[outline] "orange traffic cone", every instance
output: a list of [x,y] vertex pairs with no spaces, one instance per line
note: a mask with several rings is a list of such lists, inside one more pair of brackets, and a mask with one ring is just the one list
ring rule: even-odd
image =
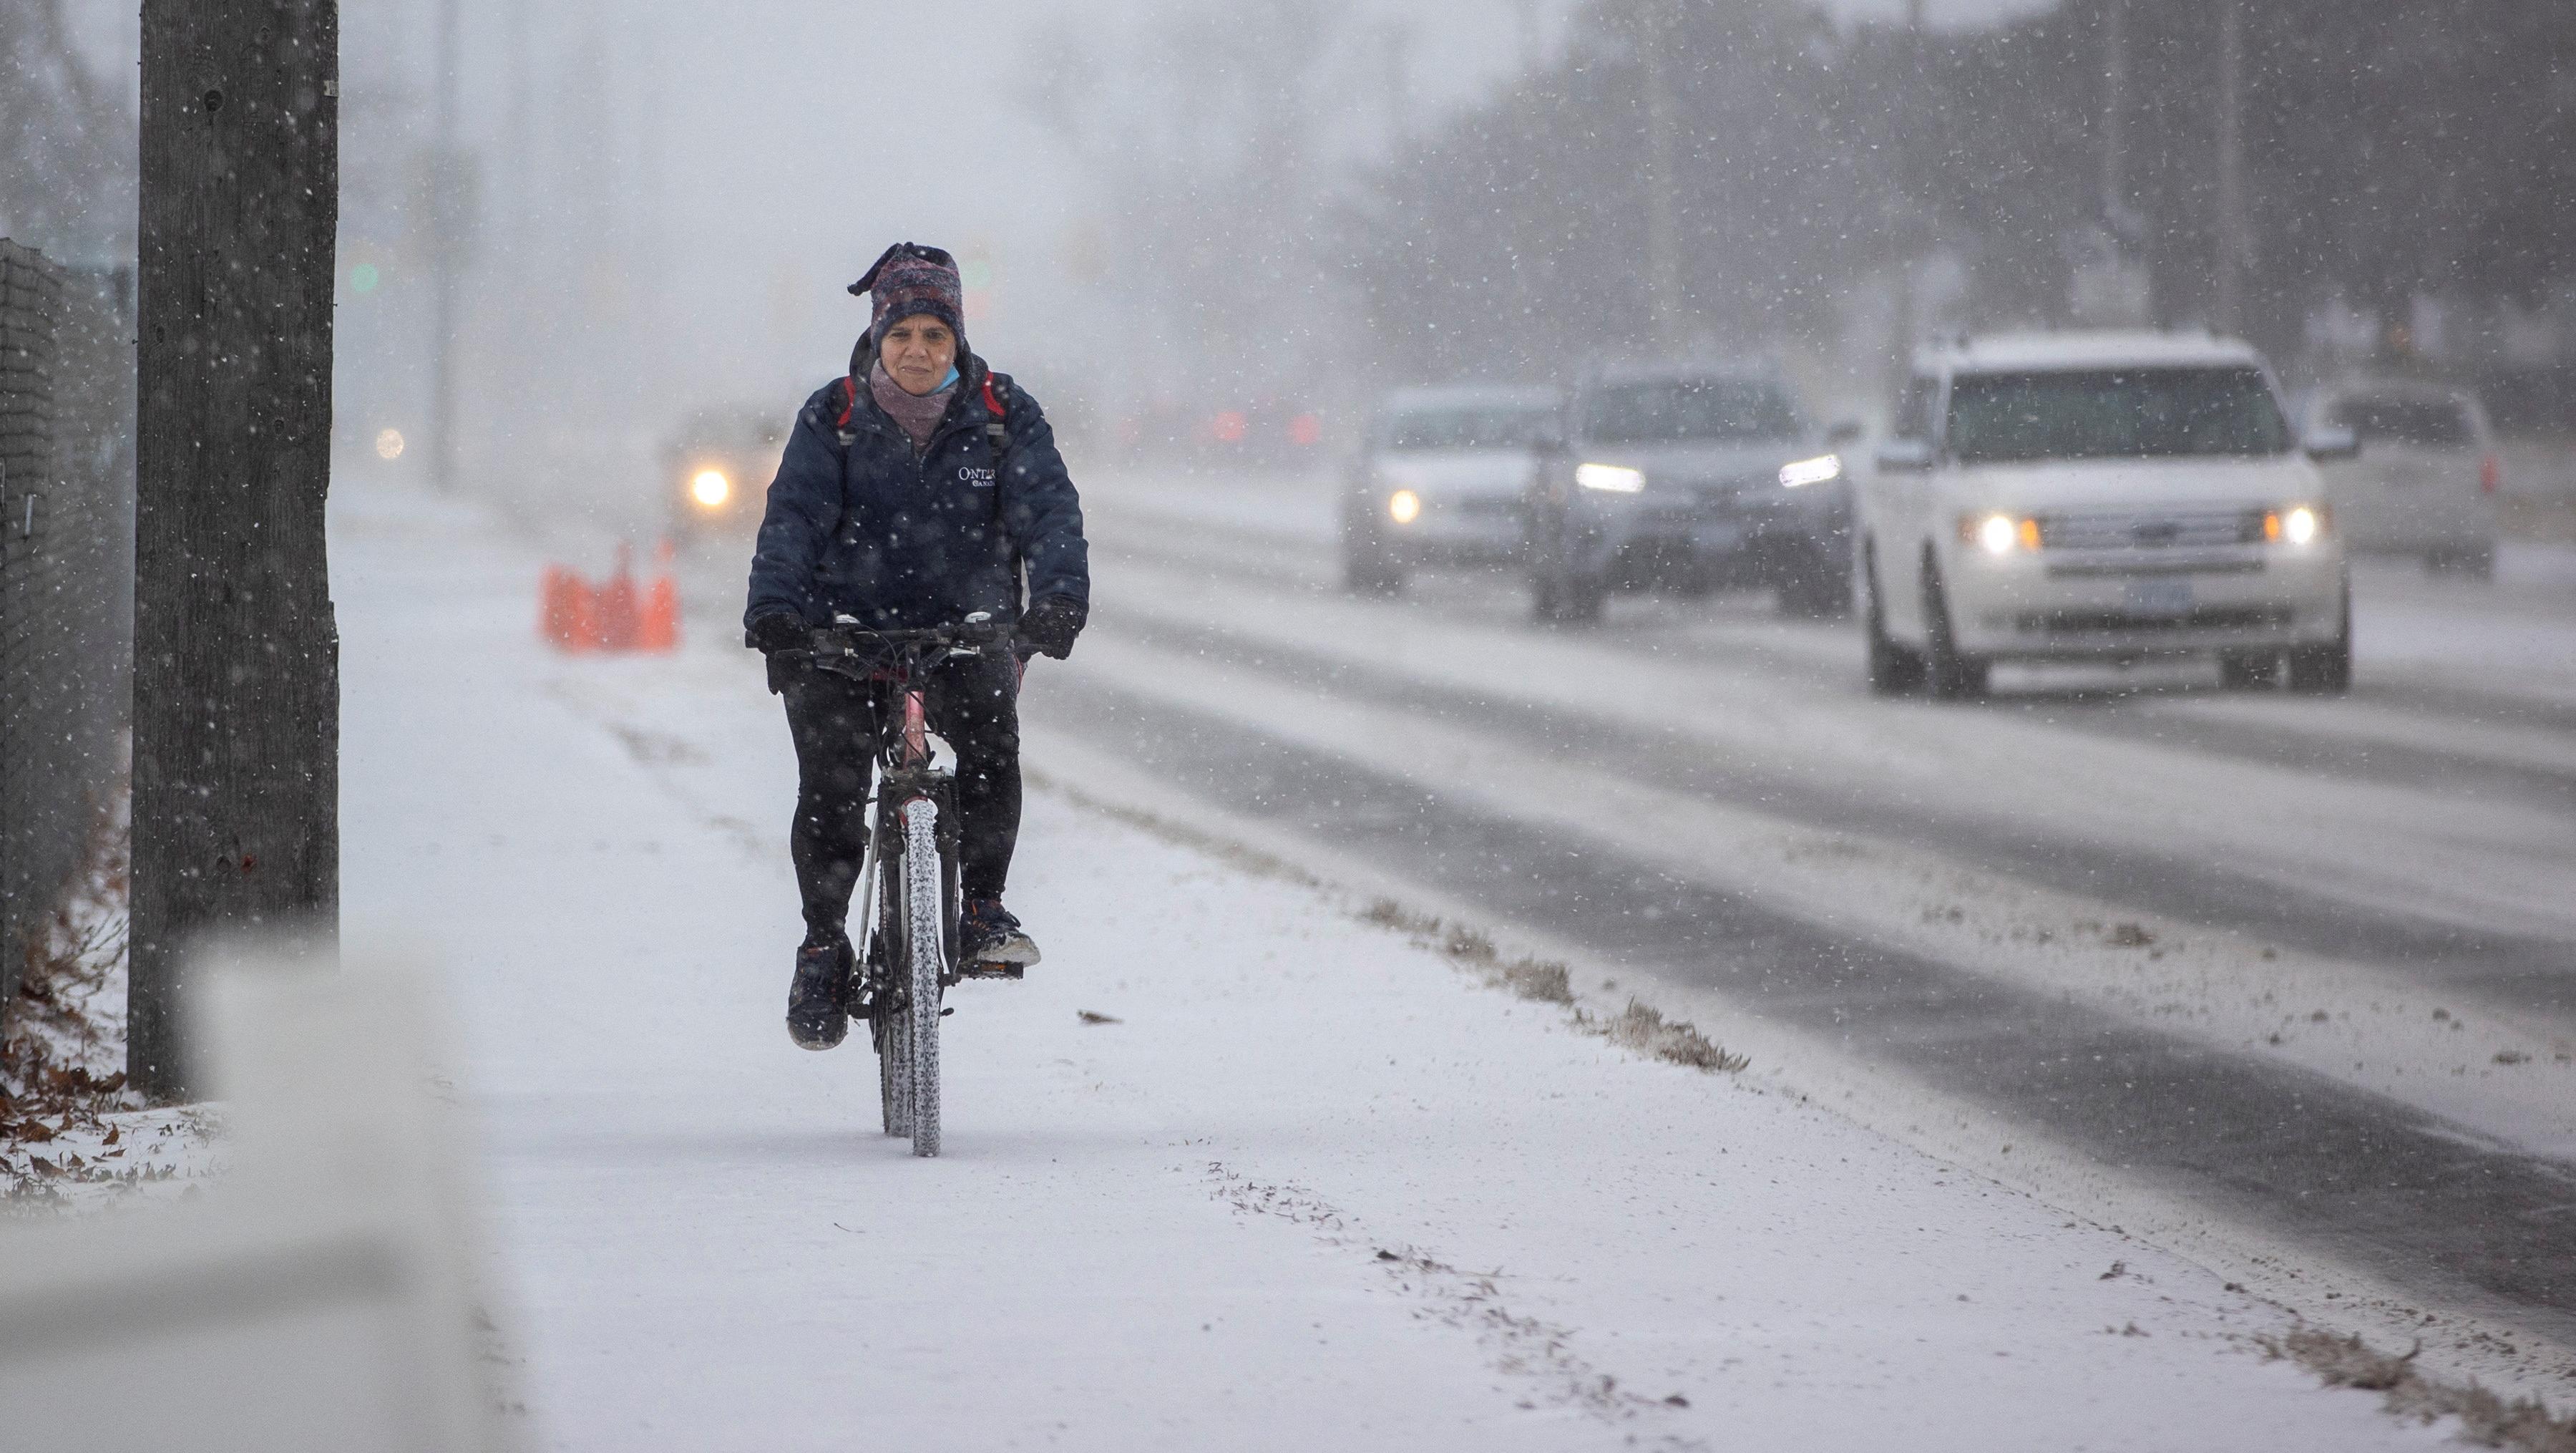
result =
[[558,650],[569,651],[582,649],[585,643],[580,619],[582,586],[577,576],[563,567],[549,564],[541,577],[540,637]]
[[636,649],[638,642],[638,605],[635,585],[631,573],[629,548],[622,543],[618,546],[613,574],[599,593],[599,633],[601,649],[612,651],[628,651]]
[[673,546],[666,537],[658,544],[656,552],[657,573],[647,589],[637,631],[637,650],[664,653],[675,650],[678,640],[678,604],[675,581],[672,572]]
[[602,630],[599,595],[579,573],[565,571],[567,651],[578,653],[604,649],[605,642]]

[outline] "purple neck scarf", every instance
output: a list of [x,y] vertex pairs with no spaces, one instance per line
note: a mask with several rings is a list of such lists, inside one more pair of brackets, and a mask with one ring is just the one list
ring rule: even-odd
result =
[[890,377],[880,359],[871,368],[869,381],[872,397],[898,424],[917,450],[925,448],[955,393],[955,383],[920,396],[911,395]]

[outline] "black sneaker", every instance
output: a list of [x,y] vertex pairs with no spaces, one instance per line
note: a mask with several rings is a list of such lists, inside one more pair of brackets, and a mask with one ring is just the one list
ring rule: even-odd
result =
[[997,899],[969,900],[960,918],[960,958],[965,972],[1017,978],[1024,969],[1040,962],[1040,951],[1016,919]]
[[848,944],[838,940],[823,945],[808,944],[798,950],[786,1018],[791,1037],[800,1048],[819,1051],[836,1047],[848,1032],[845,1002],[852,961]]

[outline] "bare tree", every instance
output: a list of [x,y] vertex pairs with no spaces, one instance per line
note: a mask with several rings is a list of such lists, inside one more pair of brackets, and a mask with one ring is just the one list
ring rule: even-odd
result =
[[1271,390],[1311,376],[1329,289],[1339,268],[1320,222],[1340,181],[1333,154],[1390,129],[1380,118],[1397,98],[1370,95],[1391,73],[1389,31],[1353,27],[1345,0],[1257,0],[1219,8],[1163,0],[1122,31],[1064,22],[1047,34],[1027,95],[1037,117],[1057,127],[1085,165],[1102,229],[1117,240],[1104,262],[1108,281],[1166,324],[1181,368],[1216,386]]
[[0,233],[85,262],[124,251],[134,173],[133,118],[125,97],[92,68],[71,40],[61,0],[0,0],[0,151],[11,163],[0,169]]
[[131,971],[128,1066],[134,1085],[159,1098],[182,1098],[196,1087],[181,1015],[187,958],[207,936],[243,932],[327,942],[336,936],[338,645],[326,570],[324,508],[328,485],[337,196],[337,0],[146,0],[143,11],[139,273],[139,398]]

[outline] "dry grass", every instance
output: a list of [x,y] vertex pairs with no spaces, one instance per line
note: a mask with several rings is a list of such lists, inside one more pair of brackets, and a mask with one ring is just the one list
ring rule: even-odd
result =
[[[6,1011],[6,1036],[0,1039],[0,1195],[45,1198],[53,1181],[115,1178],[119,1169],[99,1162],[123,1158],[115,1129],[104,1118],[142,1103],[126,1089],[124,1070],[124,978],[126,941],[127,841],[121,820],[102,824],[82,873],[68,887],[45,930],[27,945],[20,983]],[[94,1159],[51,1146],[58,1139],[105,1130],[105,1138],[80,1137],[109,1149]]]
[[1490,985],[1506,989],[1525,999],[1571,1007],[1574,1002],[1566,965],[1525,956],[1505,957],[1486,933],[1466,926],[1444,924],[1440,919],[1410,911],[1391,898],[1377,898],[1359,912],[1361,921],[1407,934],[1450,959],[1457,966],[1481,974]]
[[[1490,985],[1506,988],[1526,999],[1574,1007],[1569,970],[1563,963],[1526,957],[1506,958],[1483,932],[1409,910],[1391,898],[1376,898],[1360,911],[1361,921],[1407,934],[1466,969],[1483,974]],[[1687,1021],[1667,1021],[1657,1009],[1633,998],[1620,1014],[1603,1020],[1576,1008],[1573,1017],[1577,1026],[1638,1053],[1699,1070],[1732,1074],[1750,1066],[1748,1057],[1726,1051]]]
[[1641,1054],[1705,1071],[1731,1073],[1748,1068],[1749,1058],[1729,1052],[1706,1038],[1694,1025],[1683,1021],[1667,1021],[1657,1009],[1633,998],[1620,1014],[1596,1025],[1607,1038]]
[[2330,1385],[2384,1392],[2389,1412],[2430,1422],[2446,1416],[2458,1418],[2463,1442],[2527,1453],[2576,1453],[2576,1416],[2554,1419],[2543,1404],[2526,1398],[2509,1402],[2475,1383],[2461,1386],[2437,1382],[2423,1376],[2414,1363],[2419,1347],[2401,1356],[2377,1352],[2356,1337],[2340,1337],[2312,1328],[2299,1328],[2282,1337],[2257,1339],[2270,1356],[2298,1361]]

